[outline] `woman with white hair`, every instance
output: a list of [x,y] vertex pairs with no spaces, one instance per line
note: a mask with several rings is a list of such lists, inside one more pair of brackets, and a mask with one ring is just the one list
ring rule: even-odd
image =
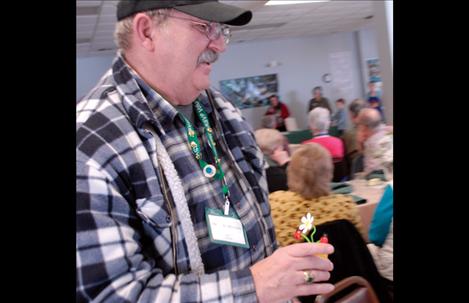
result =
[[344,156],[344,145],[341,139],[336,137],[330,136],[328,131],[331,123],[330,116],[330,112],[326,108],[318,107],[310,111],[308,118],[309,122],[309,126],[312,131],[313,138],[302,142],[302,144],[313,143],[317,143],[323,146],[329,151],[334,162],[339,162],[343,160]]

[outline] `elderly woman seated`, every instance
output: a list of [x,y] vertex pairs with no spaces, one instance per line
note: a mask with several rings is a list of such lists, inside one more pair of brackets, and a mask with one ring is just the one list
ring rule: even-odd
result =
[[343,160],[344,156],[344,145],[341,139],[329,135],[328,131],[331,123],[329,109],[318,107],[310,111],[308,118],[309,120],[309,126],[312,131],[313,138],[309,140],[303,141],[302,144],[311,143],[317,143],[321,145],[327,149],[330,153],[335,163]]
[[287,169],[288,191],[277,191],[270,194],[269,199],[271,207],[271,211],[279,244],[283,246],[298,242],[294,239],[293,235],[299,224],[302,217],[309,212],[314,216],[314,224],[317,225],[327,222],[339,219],[345,219],[352,222],[365,239],[365,235],[358,211],[352,197],[339,194],[331,195],[331,183],[333,172],[333,163],[329,152],[319,144],[311,143],[299,147],[293,154]]
[[270,192],[287,189],[287,182],[286,169],[290,160],[290,153],[287,140],[277,129],[268,129],[259,129],[255,131],[255,135],[256,141],[265,157],[266,163],[266,175],[269,191]]

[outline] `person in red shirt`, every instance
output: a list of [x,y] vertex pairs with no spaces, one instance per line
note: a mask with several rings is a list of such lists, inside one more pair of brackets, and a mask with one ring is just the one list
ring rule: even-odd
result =
[[317,143],[321,145],[327,149],[330,153],[332,157],[334,162],[338,162],[343,160],[344,156],[344,146],[342,140],[336,137],[330,136],[328,132],[331,123],[330,118],[330,111],[322,107],[318,107],[310,111],[308,119],[309,119],[309,126],[312,131],[313,138],[302,142],[302,144],[313,143]]
[[263,125],[269,128],[274,128],[280,131],[286,131],[285,120],[287,118],[290,116],[289,111],[286,105],[279,101],[278,96],[274,94],[269,97],[269,100],[271,105],[266,112],[265,116],[272,119],[265,119],[270,121],[269,124],[271,125]]

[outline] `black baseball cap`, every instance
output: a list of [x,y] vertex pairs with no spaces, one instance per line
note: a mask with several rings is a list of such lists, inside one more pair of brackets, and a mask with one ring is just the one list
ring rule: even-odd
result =
[[154,9],[166,9],[173,8],[184,13],[197,17],[204,20],[216,22],[231,25],[235,25],[239,26],[249,23],[252,17],[252,12],[249,10],[245,10],[239,7],[221,3],[216,0],[120,0],[117,6],[117,20],[119,21],[136,13]]

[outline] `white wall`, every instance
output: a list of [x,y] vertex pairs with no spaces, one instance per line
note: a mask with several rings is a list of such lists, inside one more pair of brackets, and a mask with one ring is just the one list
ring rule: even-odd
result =
[[392,36],[393,31],[392,26],[393,8],[392,1],[376,1],[373,3],[375,14],[374,23],[374,27],[376,30],[378,50],[379,52],[381,74],[383,83],[382,96],[384,107],[384,112],[387,124],[393,124],[393,74],[392,51],[392,45],[393,41]]
[[[265,41],[240,43],[231,45],[214,66],[211,77],[213,86],[219,87],[220,80],[276,73],[279,81],[279,97],[289,108],[292,116],[296,118],[300,129],[307,128],[307,111],[308,101],[312,96],[311,91],[314,86],[321,85],[324,90],[324,96],[328,97],[333,109],[335,100],[341,97],[345,97],[347,102],[362,95],[360,67],[356,61],[358,48],[354,35],[350,32],[316,36],[305,38],[294,38]],[[349,51],[352,62],[352,72],[353,96],[333,96],[332,83],[323,83],[321,78],[324,73],[330,72],[329,57],[330,53]],[[267,108],[263,107],[246,110],[242,113],[255,129],[260,127],[261,117]],[[273,60],[280,62],[281,66],[269,68],[265,65]]]
[[387,1],[385,2],[386,14],[387,25],[389,40],[390,48],[391,64],[393,64],[393,1]]
[[364,79],[363,84],[363,96],[364,98],[368,90],[368,84],[367,86],[368,78],[368,68],[365,60],[372,59],[379,59],[379,54],[377,41],[376,36],[376,31],[371,28],[366,28],[359,31],[358,30],[360,52],[361,56],[360,56],[362,72],[362,79]]
[[76,96],[77,100],[82,97],[91,90],[101,77],[111,66],[114,56],[102,56],[100,57],[85,57],[76,59],[76,71],[77,75],[76,82]]

